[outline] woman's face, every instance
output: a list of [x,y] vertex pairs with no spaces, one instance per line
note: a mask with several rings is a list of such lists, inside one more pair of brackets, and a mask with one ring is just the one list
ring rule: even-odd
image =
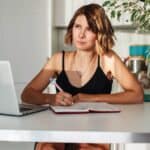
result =
[[93,32],[92,31],[89,26],[86,18],[84,15],[79,15],[76,19],[74,24],[73,27],[72,33],[73,37],[73,43],[76,47],[77,49],[82,50],[87,50],[87,51],[95,49],[95,42],[97,37],[95,33]]

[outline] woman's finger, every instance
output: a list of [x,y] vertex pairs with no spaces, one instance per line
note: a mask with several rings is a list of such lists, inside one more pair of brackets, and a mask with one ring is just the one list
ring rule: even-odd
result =
[[62,92],[57,93],[56,98],[56,105],[64,105],[65,106],[74,104],[73,103],[73,98],[71,94],[67,93],[62,91]]

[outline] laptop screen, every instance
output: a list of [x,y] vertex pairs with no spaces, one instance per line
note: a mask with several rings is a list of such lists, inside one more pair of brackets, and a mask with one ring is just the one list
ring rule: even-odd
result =
[[21,112],[20,110],[19,100],[17,98],[15,87],[14,83],[13,76],[10,63],[9,61],[0,61],[0,114],[4,114],[13,115],[17,116],[24,115],[32,113],[37,112],[44,110],[45,110],[49,107],[40,106],[30,105],[25,105],[27,106],[23,108],[24,112]]
[[19,112],[19,103],[17,99],[14,83],[13,78],[11,67],[9,61],[0,61],[0,113],[6,113],[4,112],[8,113]]

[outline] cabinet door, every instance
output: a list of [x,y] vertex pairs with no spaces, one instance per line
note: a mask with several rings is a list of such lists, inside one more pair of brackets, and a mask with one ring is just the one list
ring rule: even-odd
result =
[[66,27],[68,24],[70,20],[73,16],[74,12],[80,7],[83,5],[91,3],[97,3],[101,5],[104,1],[105,0],[60,0],[62,1],[58,0],[54,0],[54,25],[57,27]]
[[55,15],[54,20],[54,26],[59,27],[66,27],[68,24],[72,16],[72,12],[73,2],[75,0],[54,0],[54,17]]
[[[66,27],[68,24],[74,13],[77,9],[83,5],[91,3],[96,3],[100,5],[102,5],[103,4],[105,0],[60,0],[62,1],[58,0],[54,0],[54,6],[55,4],[54,11],[54,25],[57,27]],[[128,14],[122,15],[119,22],[117,19],[111,19],[109,15],[108,13],[108,15],[111,21],[112,25],[117,26],[127,25],[131,25],[131,22],[127,22],[126,20],[129,20],[130,15],[129,14],[127,15]]]

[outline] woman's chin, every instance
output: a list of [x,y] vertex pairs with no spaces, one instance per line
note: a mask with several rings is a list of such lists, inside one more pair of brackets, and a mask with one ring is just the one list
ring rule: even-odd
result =
[[93,50],[87,47],[75,47],[79,50],[84,51],[90,51]]
[[82,46],[77,45],[76,48],[80,50],[86,50],[90,48],[86,46],[84,46],[82,44]]

